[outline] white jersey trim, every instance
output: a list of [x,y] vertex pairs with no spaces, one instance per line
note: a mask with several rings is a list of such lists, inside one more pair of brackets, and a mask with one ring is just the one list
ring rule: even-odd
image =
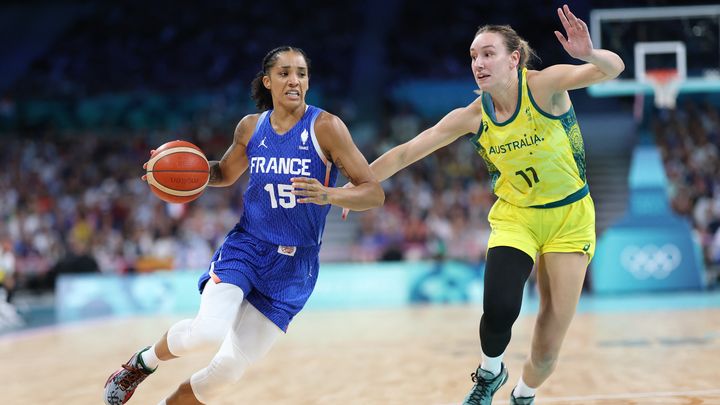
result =
[[321,159],[327,166],[328,160],[324,154],[318,142],[314,128],[315,121],[322,111],[321,110],[318,114],[314,116],[310,123],[310,133],[312,142],[315,150],[318,155]]
[[251,139],[256,135],[260,127],[264,121],[270,111],[271,110],[266,110],[259,117],[254,129]]

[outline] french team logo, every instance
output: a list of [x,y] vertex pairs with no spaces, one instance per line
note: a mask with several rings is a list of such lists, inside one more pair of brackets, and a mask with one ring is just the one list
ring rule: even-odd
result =
[[307,143],[309,137],[309,133],[308,133],[307,129],[303,129],[303,130],[300,136],[302,144],[299,147],[300,150],[309,150],[309,146],[308,148]]

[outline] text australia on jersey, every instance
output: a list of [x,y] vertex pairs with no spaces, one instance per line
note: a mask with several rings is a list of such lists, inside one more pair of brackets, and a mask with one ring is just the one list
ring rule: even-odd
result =
[[509,142],[505,144],[491,146],[489,150],[489,155],[496,154],[502,154],[529,146],[537,144],[545,140],[537,135],[529,135],[531,136],[524,135],[524,139]]

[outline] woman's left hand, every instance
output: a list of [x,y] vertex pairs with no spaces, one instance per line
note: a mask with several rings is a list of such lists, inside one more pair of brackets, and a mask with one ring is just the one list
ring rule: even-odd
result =
[[319,205],[324,205],[331,204],[329,197],[329,188],[324,186],[315,178],[300,177],[291,178],[293,190],[292,193],[297,196],[304,197],[296,199],[298,203],[313,203]]
[[557,10],[560,20],[566,32],[567,38],[560,31],[553,31],[567,53],[574,58],[586,61],[591,55],[593,50],[593,46],[588,28],[585,22],[578,18],[572,13],[567,5],[563,5],[563,7]]

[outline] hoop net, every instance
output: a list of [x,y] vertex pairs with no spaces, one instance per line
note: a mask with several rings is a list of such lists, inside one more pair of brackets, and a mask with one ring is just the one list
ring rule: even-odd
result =
[[679,92],[681,81],[679,77],[677,69],[653,69],[646,71],[646,77],[648,81],[653,88],[654,92],[654,103],[657,108],[675,109],[677,96]]

